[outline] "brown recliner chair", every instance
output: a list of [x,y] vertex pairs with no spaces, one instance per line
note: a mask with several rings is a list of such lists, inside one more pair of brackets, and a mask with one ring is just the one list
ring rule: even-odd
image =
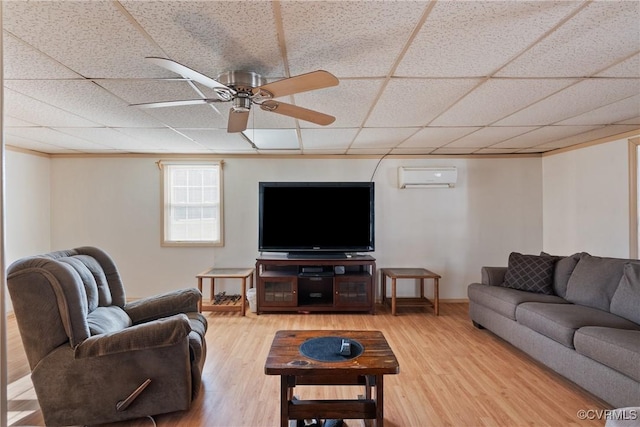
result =
[[205,335],[208,321],[196,310],[201,294],[197,289],[179,290],[127,303],[123,284],[114,262],[104,251],[89,246],[17,260],[8,268],[8,287],[19,329],[31,370],[31,376],[46,425],[67,425],[104,423],[188,409],[199,389],[206,352]]

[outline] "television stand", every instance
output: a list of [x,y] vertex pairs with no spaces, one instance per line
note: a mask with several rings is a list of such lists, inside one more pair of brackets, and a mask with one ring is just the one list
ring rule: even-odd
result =
[[355,255],[339,259],[330,257],[314,258],[291,258],[286,255],[259,256],[256,261],[257,297],[257,313],[282,312],[362,312],[375,313],[375,288],[376,268],[375,259],[368,255]]
[[347,254],[344,252],[316,252],[310,251],[308,252],[302,251],[298,252],[290,252],[287,254],[287,258],[294,259],[343,259],[347,258]]

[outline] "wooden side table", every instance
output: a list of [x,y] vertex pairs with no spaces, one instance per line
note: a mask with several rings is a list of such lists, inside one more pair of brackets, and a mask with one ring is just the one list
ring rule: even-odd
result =
[[[391,305],[392,315],[396,315],[396,309],[397,305],[412,306],[416,306],[429,305],[433,307],[435,315],[439,316],[439,280],[441,276],[426,269],[422,268],[381,268],[382,302],[386,303],[386,281],[387,275],[391,280],[392,285],[391,294]],[[420,297],[406,298],[407,297],[396,298],[396,279],[420,279]],[[429,301],[424,294],[424,279],[434,279],[434,296],[433,301]]]
[[[202,299],[199,304],[199,311],[205,310],[208,311],[240,311],[243,317],[246,312],[246,290],[247,278],[251,289],[253,285],[254,268],[211,268],[197,275],[198,283],[198,288],[202,293],[203,285],[203,279],[210,278],[210,305],[203,305]],[[240,304],[224,305],[213,305],[212,301],[215,295],[215,279],[242,279]]]

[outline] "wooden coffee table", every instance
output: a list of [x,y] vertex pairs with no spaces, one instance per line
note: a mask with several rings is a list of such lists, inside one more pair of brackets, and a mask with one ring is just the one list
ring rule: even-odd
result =
[[[399,374],[399,363],[381,331],[323,330],[283,330],[276,333],[265,364],[265,374],[270,375],[281,375],[281,427],[286,427],[290,419],[354,419],[375,420],[375,427],[383,427],[383,376],[387,374]],[[363,346],[363,353],[353,359],[325,362],[304,356],[299,349],[305,341],[319,337],[339,337],[355,341]],[[326,386],[331,385],[354,385],[365,386],[365,395],[358,399],[324,400],[293,400],[293,388],[298,385]],[[371,391],[375,387],[375,396]]]

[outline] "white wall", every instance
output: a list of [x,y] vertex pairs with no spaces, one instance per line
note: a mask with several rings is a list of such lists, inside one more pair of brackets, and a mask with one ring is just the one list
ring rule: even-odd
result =
[[546,252],[557,254],[570,254],[584,250],[594,255],[629,258],[629,188],[628,141],[624,139],[549,156],[543,158],[543,215],[544,229],[543,246]]
[[[52,249],[63,249],[83,245],[101,246],[113,256],[123,276],[129,297],[140,297],[171,289],[196,285],[195,275],[213,265],[221,267],[254,266],[257,254],[258,181],[369,181],[378,159],[228,158],[224,165],[225,247],[219,248],[160,248],[160,173],[155,163],[159,158],[55,158],[51,160],[52,204]],[[519,158],[515,159],[448,159],[410,160],[384,159],[376,173],[376,253],[378,267],[423,266],[441,274],[441,298],[466,298],[466,285],[479,279],[481,265],[506,265],[508,253],[513,250],[536,253],[542,249],[542,183],[540,158]],[[397,168],[402,165],[458,166],[459,184],[453,189],[401,190],[397,188]],[[228,282],[229,290],[238,292],[234,282]]]
[[20,258],[26,256],[49,251],[51,242],[50,207],[50,161],[47,157],[6,150],[6,157],[6,255],[7,265]]
[[[596,255],[628,257],[629,211],[627,141],[621,140],[540,158],[432,159],[383,159],[376,173],[376,256],[379,267],[424,266],[442,275],[441,294],[443,298],[465,298],[467,284],[478,279],[481,265],[505,265],[509,252],[536,253],[541,250],[559,254],[587,251]],[[373,159],[225,158],[225,246],[221,248],[160,248],[160,177],[155,158],[50,158],[8,150],[6,162],[7,230],[7,263],[23,256],[83,245],[101,246],[114,257],[125,280],[129,297],[140,297],[166,290],[196,285],[195,274],[213,265],[222,267],[253,266],[257,252],[257,182],[264,180],[325,180],[330,181],[369,180],[378,162]],[[455,189],[403,190],[397,189],[397,167],[416,166],[458,166],[458,183]],[[233,281],[229,286],[229,291],[238,291]]]
[[[5,213],[6,227],[5,259],[8,266],[14,261],[22,257],[35,254],[48,252],[50,248],[51,229],[50,224],[50,161],[47,157],[6,150],[5,168],[6,180],[6,204],[7,208]],[[12,306],[7,292],[7,310],[12,311]]]

